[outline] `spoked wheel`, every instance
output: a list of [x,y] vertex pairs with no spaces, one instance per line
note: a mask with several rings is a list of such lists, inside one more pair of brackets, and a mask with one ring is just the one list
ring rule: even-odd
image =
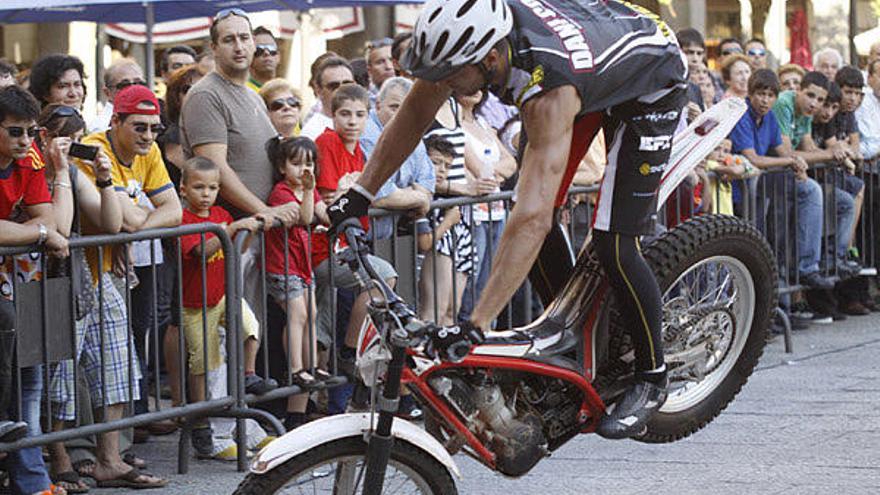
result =
[[[332,441],[314,448],[294,457],[263,475],[249,474],[234,493],[237,495],[292,494],[315,494],[354,495],[362,493],[365,470],[365,456],[367,445],[361,435]],[[384,483],[383,494],[416,494],[425,495],[456,494],[457,490],[448,469],[421,450],[401,440],[395,440]]]
[[685,437],[705,426],[729,404],[747,381],[762,354],[766,335],[776,303],[776,264],[769,246],[760,233],[746,222],[731,216],[711,215],[695,218],[666,233],[646,248],[643,254],[653,269],[663,294],[664,312],[664,350],[670,379],[669,396],[665,404],[649,423],[648,432],[638,439],[647,442],[669,442]]

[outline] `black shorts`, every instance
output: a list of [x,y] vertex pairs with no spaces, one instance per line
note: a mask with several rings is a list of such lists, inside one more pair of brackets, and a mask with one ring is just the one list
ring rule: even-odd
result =
[[657,192],[664,170],[668,163],[674,134],[679,125],[686,99],[686,90],[676,89],[655,101],[631,100],[610,109],[603,117],[602,125],[605,133],[607,153],[607,164],[600,188],[593,228],[597,230],[620,233],[633,236],[653,234],[657,218]]

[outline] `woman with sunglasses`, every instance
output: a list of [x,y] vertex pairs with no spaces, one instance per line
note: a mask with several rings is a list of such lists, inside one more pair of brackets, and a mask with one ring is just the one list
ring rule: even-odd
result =
[[[68,237],[79,234],[80,215],[84,215],[88,222],[98,226],[104,233],[117,233],[122,225],[122,210],[113,187],[99,187],[89,180],[73,165],[69,154],[72,143],[77,143],[85,131],[85,122],[77,109],[68,106],[51,104],[45,107],[37,120],[41,129],[37,145],[42,152],[45,160],[46,179],[52,197],[56,223],[59,233]],[[76,411],[58,406],[73,387],[73,361],[63,361],[53,368],[49,396],[56,403],[53,408],[52,429],[56,431],[63,430],[67,422],[76,418]],[[64,444],[59,442],[49,445],[51,464],[51,477],[56,484],[66,489],[68,493],[83,493],[88,491],[88,487],[75,471]],[[77,313],[77,353],[78,361],[100,349],[100,342],[85,336],[87,315],[98,308],[94,304],[82,314]],[[100,149],[94,161],[81,162],[83,166],[93,167],[99,185],[106,184],[112,185],[110,160]],[[81,274],[85,284],[77,289],[78,294],[82,291],[92,291],[91,280],[83,250],[70,252],[72,257],[81,257],[77,260],[87,273]],[[90,389],[93,393],[101,387],[99,383],[90,383]]]
[[302,100],[300,92],[294,88],[286,80],[278,78],[267,82],[261,87],[259,93],[267,107],[270,119],[277,132],[285,138],[299,136],[300,132]]

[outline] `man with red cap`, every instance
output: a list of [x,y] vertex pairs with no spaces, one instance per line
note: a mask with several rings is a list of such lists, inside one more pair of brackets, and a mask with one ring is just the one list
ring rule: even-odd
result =
[[[161,132],[159,103],[151,90],[142,85],[131,85],[119,91],[113,101],[114,109],[109,130],[94,133],[82,139],[84,144],[101,147],[112,163],[112,182],[95,181],[98,187],[113,187],[119,195],[123,211],[123,229],[128,232],[180,225],[182,210],[177,194],[169,177],[155,139]],[[138,380],[141,376],[137,356],[131,356],[127,332],[128,313],[124,299],[112,282],[108,272],[128,269],[114,260],[124,260],[117,249],[116,257],[106,247],[102,266],[98,267],[96,252],[88,252],[95,284],[102,284],[104,300],[98,311],[103,311],[100,318],[93,318],[97,327],[85,331],[104,332],[105,355],[104,366],[113,372],[104,371],[104,378],[107,397],[101,397],[101,391],[90,388],[93,403],[100,414],[105,399],[108,406],[104,421],[121,420],[124,405],[131,397],[138,398],[140,389]],[[92,475],[97,481],[99,487],[124,487],[139,488],[165,486],[167,480],[141,472],[125,463],[119,454],[119,432],[99,434],[96,464]],[[90,180],[96,180],[92,167],[78,163],[80,172]],[[85,234],[97,233],[98,229],[83,219]],[[133,387],[129,387],[129,372],[133,373],[132,381]],[[129,371],[129,358],[134,366]]]

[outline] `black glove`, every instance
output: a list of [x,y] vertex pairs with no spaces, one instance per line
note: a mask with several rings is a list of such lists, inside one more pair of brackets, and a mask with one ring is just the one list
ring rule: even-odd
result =
[[327,210],[328,215],[331,223],[330,229],[331,233],[341,233],[337,231],[344,221],[351,218],[357,219],[367,215],[371,200],[353,187],[349,189],[346,193],[336,200]]
[[469,321],[466,321],[457,326],[447,327],[434,327],[428,330],[428,343],[426,347],[427,354],[432,357],[438,357],[442,360],[458,362],[464,359],[470,351],[472,345],[482,343],[485,339],[482,331]]

